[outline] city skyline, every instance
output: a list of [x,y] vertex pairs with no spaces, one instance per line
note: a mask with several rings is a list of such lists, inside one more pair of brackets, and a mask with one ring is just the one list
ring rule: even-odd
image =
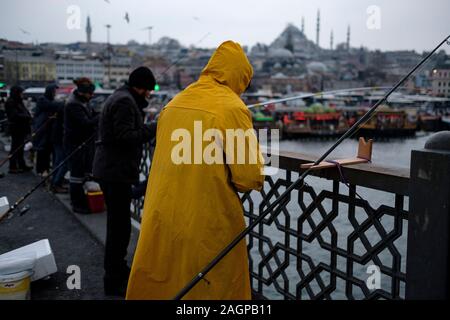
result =
[[[393,3],[386,0],[372,1],[342,1],[320,0],[313,3],[288,1],[249,1],[241,4],[239,11],[235,5],[237,1],[233,0],[226,3],[211,3],[201,0],[190,1],[188,5],[179,1],[169,1],[154,4],[154,8],[147,2],[140,0],[130,0],[125,4],[116,0],[88,2],[87,0],[73,1],[60,0],[57,4],[52,0],[43,0],[39,2],[46,10],[33,19],[34,11],[30,9],[31,0],[20,0],[3,4],[0,38],[25,42],[53,42],[66,43],[86,41],[86,19],[90,15],[92,27],[92,42],[106,42],[106,25],[111,24],[111,42],[115,44],[124,44],[131,40],[147,44],[151,35],[152,43],[165,36],[177,39],[185,46],[194,45],[213,48],[227,39],[232,39],[250,47],[258,43],[270,44],[283,30],[289,22],[301,29],[303,18],[305,22],[305,34],[311,41],[316,39],[317,10],[320,10],[320,47],[329,49],[330,33],[333,32],[335,46],[346,42],[348,25],[352,26],[351,47],[363,46],[372,50],[379,49],[384,51],[399,50],[415,50],[419,52],[429,50],[450,31],[445,15],[450,9],[450,3],[443,0],[435,0],[431,3],[417,0],[413,1],[400,0]],[[74,4],[79,10],[79,28],[67,28],[68,20],[76,17],[77,12],[70,9]],[[380,19],[372,29],[368,28],[369,19]],[[379,12],[370,11],[371,6],[378,8]],[[148,29],[149,25],[153,27],[150,35]],[[41,21],[53,21],[45,24]],[[450,52],[447,45],[444,50]]]

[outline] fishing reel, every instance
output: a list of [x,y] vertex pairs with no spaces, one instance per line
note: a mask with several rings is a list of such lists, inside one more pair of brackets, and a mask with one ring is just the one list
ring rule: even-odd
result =
[[[14,214],[12,214],[10,205],[7,197],[3,197],[1,198],[0,199],[0,221],[10,219],[14,217]],[[26,214],[31,208],[31,206],[30,205],[26,205],[22,207],[18,213],[18,216],[22,216]]]

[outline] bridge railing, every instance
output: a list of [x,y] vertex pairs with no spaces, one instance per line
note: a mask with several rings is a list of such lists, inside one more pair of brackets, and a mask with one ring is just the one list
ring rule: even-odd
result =
[[[288,199],[247,236],[252,290],[258,299],[396,299],[413,298],[417,296],[413,291],[408,294],[406,268],[415,269],[413,277],[408,277],[409,282],[420,283],[419,277],[424,278],[419,271],[427,263],[421,257],[428,254],[428,259],[435,259],[426,249],[415,250],[415,255],[411,260],[407,253],[411,250],[411,244],[418,241],[422,224],[414,223],[412,229],[409,223],[411,215],[409,206],[412,189],[416,190],[413,196],[417,199],[422,195],[411,181],[409,169],[393,169],[370,164],[343,167],[341,176],[336,168],[318,171],[305,180],[305,184],[293,191]],[[279,156],[279,173],[267,177],[262,191],[240,194],[247,223],[257,218],[299,175],[300,164],[315,161],[311,156],[283,151]],[[141,174],[147,175],[150,163],[149,152],[146,148]],[[142,207],[142,200],[135,203],[134,217],[139,220]],[[448,206],[434,204],[439,212],[448,210]],[[435,236],[448,237],[445,227]],[[448,268],[443,262],[440,266],[444,273]],[[438,202],[447,201],[444,195]],[[434,217],[426,216],[438,224]],[[413,231],[408,238],[408,228]],[[430,202],[430,208],[433,199],[423,199]]]
[[[315,172],[313,177],[307,178],[305,184],[294,191],[287,202],[280,206],[260,226],[255,228],[247,239],[250,255],[250,266],[253,290],[259,295],[267,298],[288,299],[353,299],[374,298],[397,299],[405,297],[407,227],[408,217],[409,174],[407,170],[395,170],[369,165],[361,165],[342,168],[346,184],[341,182],[342,178],[337,169],[331,169]],[[315,161],[311,156],[292,153],[281,153],[279,163],[280,171],[277,175],[267,177],[264,188],[261,192],[252,192],[242,196],[245,214],[249,221],[256,219],[288,186],[298,178],[301,164]]]

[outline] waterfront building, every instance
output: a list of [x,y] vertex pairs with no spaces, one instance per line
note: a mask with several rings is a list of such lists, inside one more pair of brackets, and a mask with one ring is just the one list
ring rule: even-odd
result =
[[4,84],[6,82],[5,73],[5,58],[3,54],[0,54],[0,83]]
[[10,84],[14,84],[18,83],[24,86],[41,86],[56,80],[56,68],[53,56],[47,53],[37,51],[15,50],[8,50],[3,52],[4,58],[4,76],[6,81]]
[[432,94],[436,96],[446,97],[450,97],[450,60],[443,63],[438,65],[432,70],[431,75],[431,82]]
[[98,57],[92,56],[87,56],[78,52],[56,52],[56,76],[58,81],[71,81],[78,78],[83,77],[88,77],[93,81],[99,83],[103,83],[104,71],[104,66],[102,62]]

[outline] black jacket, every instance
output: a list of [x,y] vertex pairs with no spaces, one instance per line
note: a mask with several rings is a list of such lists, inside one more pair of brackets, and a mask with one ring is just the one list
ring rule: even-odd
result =
[[31,124],[32,118],[30,112],[26,108],[21,98],[14,97],[10,97],[6,102],[5,106],[5,110],[7,115],[9,127],[11,135],[21,135],[25,136],[31,133]]
[[150,141],[152,137],[156,135],[156,125],[152,128],[145,126],[143,120],[142,107],[140,98],[134,94],[128,86],[123,86],[112,94],[105,103],[99,124],[99,136],[95,153],[93,174],[96,179],[107,182],[136,183],[139,181],[139,168],[141,160],[143,144]]
[[82,99],[75,90],[73,94],[69,98],[64,109],[64,144],[69,149],[79,146],[91,137],[96,131],[99,117],[93,111]]
[[63,103],[55,101],[46,94],[38,99],[35,111],[34,118],[33,128],[36,134],[33,140],[33,145],[36,150],[41,150],[43,149],[52,142],[52,131],[53,123],[56,121],[49,118],[55,116],[57,111]]

